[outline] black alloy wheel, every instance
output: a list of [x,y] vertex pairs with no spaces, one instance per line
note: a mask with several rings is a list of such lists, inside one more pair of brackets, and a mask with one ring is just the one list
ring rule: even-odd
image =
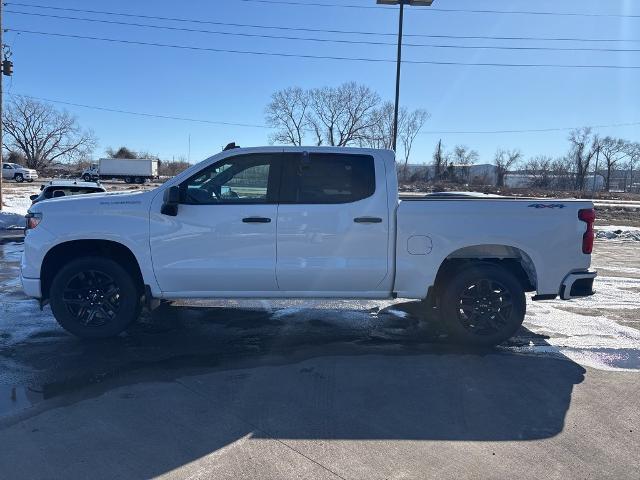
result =
[[458,321],[467,329],[476,335],[491,335],[496,333],[506,326],[513,308],[512,296],[509,290],[498,281],[484,278],[469,283],[459,296]]
[[111,276],[103,272],[92,270],[77,273],[68,281],[62,299],[68,311],[82,326],[101,326],[114,320],[120,308],[120,288]]
[[70,333],[83,338],[102,338],[114,336],[125,330],[139,316],[142,304],[141,299],[143,293],[140,281],[135,281],[131,272],[121,264],[110,258],[89,256],[79,258],[68,263],[53,278],[49,294],[52,311],[59,324]]
[[447,328],[452,339],[458,343],[482,346],[493,346],[501,343],[513,336],[523,323],[526,311],[526,302],[523,285],[511,271],[499,265],[486,262],[479,262],[465,264],[449,274],[438,287],[439,295],[438,308],[441,321]]

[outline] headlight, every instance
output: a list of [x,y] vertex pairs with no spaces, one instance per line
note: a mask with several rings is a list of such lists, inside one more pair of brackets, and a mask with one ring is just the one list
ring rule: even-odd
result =
[[28,213],[26,216],[26,231],[28,231],[34,229],[38,226],[42,219],[42,214],[40,213]]

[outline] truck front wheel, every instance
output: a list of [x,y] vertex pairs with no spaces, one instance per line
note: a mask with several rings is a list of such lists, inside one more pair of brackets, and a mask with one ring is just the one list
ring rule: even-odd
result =
[[90,174],[86,173],[85,175],[84,173],[83,179],[84,181],[89,182],[92,180],[92,176]]
[[114,336],[122,332],[139,316],[141,307],[139,291],[130,273],[114,260],[100,257],[85,257],[70,262],[57,273],[52,282],[50,292],[50,303],[55,318],[64,329],[79,337],[86,338],[104,338]]
[[442,321],[455,341],[466,344],[488,346],[496,345],[510,338],[519,328],[523,322],[526,310],[526,300],[522,284],[511,272],[497,265],[486,263],[464,265],[441,286],[440,308]]

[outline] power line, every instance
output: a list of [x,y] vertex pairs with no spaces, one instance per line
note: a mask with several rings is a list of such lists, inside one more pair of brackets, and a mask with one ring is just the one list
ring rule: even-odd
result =
[[8,93],[9,96],[23,97],[46,102],[90,109],[115,113],[139,116],[163,119],[182,121],[197,123],[231,126],[254,128],[259,128],[263,129],[268,127],[264,125],[218,121],[202,119],[197,119],[185,117],[160,114],[145,113],[92,105],[83,104],[46,98],[14,93]]
[[[457,9],[434,7],[427,9],[420,9],[423,11],[435,12],[456,13],[493,14],[552,16],[589,17],[633,18],[640,18],[640,15],[628,14],[615,14],[595,13],[573,12],[560,12],[540,11],[518,10],[472,9]],[[344,4],[309,2],[304,2],[289,0],[237,0],[243,2],[250,3],[277,4],[291,6],[320,7],[356,9],[379,10],[394,10],[393,7],[378,6],[370,5]]]
[[[144,112],[138,112],[108,107],[91,105],[79,103],[16,93],[10,93],[9,96],[20,97],[24,97],[36,100],[63,105],[108,112],[153,118],[209,124],[253,128],[267,129],[272,128],[266,125],[245,123],[239,123],[227,122],[203,119],[197,119],[186,117]],[[577,128],[586,127],[583,125],[579,127],[566,127],[535,129],[488,130],[470,131],[426,131],[419,133],[422,135],[444,135],[448,134],[453,135],[481,134],[485,135],[490,134],[542,133],[547,133],[573,130]],[[627,123],[621,123],[597,125],[589,125],[588,128],[613,128],[633,126],[640,126],[640,122],[629,122]]]
[[[354,35],[397,37],[397,32],[379,32],[352,30],[328,29],[320,29],[304,27],[294,27],[222,22],[207,20],[136,14],[110,11],[81,9],[10,2],[6,2],[5,5],[10,5],[53,10],[95,14],[166,21],[234,27],[306,32]],[[405,37],[430,38],[497,40],[550,41],[575,42],[625,42],[640,43],[640,39],[619,39],[597,38],[565,37],[514,36],[497,36],[433,34],[409,34],[404,35]],[[28,12],[13,12],[24,14]]]
[[[6,10],[5,12],[14,14],[66,20],[81,21],[113,25],[128,26],[195,33],[201,33],[228,36],[234,36],[250,38],[256,38],[327,43],[351,44],[358,45],[397,46],[396,42],[367,41],[363,40],[352,40],[303,37],[230,32],[200,29],[128,22],[68,16]],[[535,51],[580,51],[603,52],[640,52],[640,49],[588,47],[534,47],[478,45],[459,45],[415,43],[405,42],[403,46],[410,47],[435,48],[442,49],[471,49],[494,50]]]
[[494,130],[472,131],[429,131],[419,132],[423,135],[442,135],[449,134],[453,135],[455,134],[459,135],[492,134],[506,134],[529,133],[549,133],[554,132],[569,131],[584,127],[596,129],[601,128],[613,128],[635,126],[640,126],[640,122],[630,122],[628,123],[624,123],[600,125],[589,125],[577,127],[562,127],[538,129],[514,130]]
[[[258,56],[270,56],[288,58],[296,58],[316,60],[329,60],[374,63],[395,63],[396,60],[379,58],[357,57],[348,57],[328,55],[296,54],[280,52],[252,51],[247,50],[227,49],[147,42],[99,37],[27,30],[9,28],[7,31],[53,37],[90,40],[131,45],[149,46],[185,50]],[[635,70],[640,69],[640,65],[570,64],[524,63],[473,62],[440,61],[424,60],[403,60],[403,64],[454,66],[468,66],[518,68],[564,68],[587,69],[612,69]]]

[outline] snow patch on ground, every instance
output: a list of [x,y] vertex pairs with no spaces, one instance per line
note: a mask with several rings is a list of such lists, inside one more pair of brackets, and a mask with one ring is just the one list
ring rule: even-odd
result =
[[40,188],[36,186],[22,189],[18,192],[14,193],[11,190],[3,194],[3,212],[16,214],[24,216],[27,212],[32,203],[29,197],[32,195],[40,193]]
[[616,239],[627,240],[640,241],[640,227],[622,226],[609,225],[607,226],[595,226],[596,234],[596,238],[601,239]]
[[25,224],[25,220],[24,215],[17,214],[4,211],[0,211],[0,230],[17,229],[24,228]]
[[531,339],[522,338],[529,344],[505,348],[509,351],[525,354],[566,357],[582,365],[603,370],[640,372],[640,330],[619,324],[603,315],[596,316],[572,311],[567,313],[562,307],[591,312],[598,308],[609,310],[626,309],[640,309],[640,295],[633,291],[633,287],[640,287],[640,279],[626,278],[603,277],[596,280],[595,289],[598,295],[570,301],[529,302],[527,306],[528,310],[524,326],[543,337]]
[[25,224],[24,217],[32,203],[28,196],[40,193],[39,187],[30,187],[20,191],[20,193],[15,193],[8,191],[3,194],[3,207],[0,213],[0,230],[24,228]]

